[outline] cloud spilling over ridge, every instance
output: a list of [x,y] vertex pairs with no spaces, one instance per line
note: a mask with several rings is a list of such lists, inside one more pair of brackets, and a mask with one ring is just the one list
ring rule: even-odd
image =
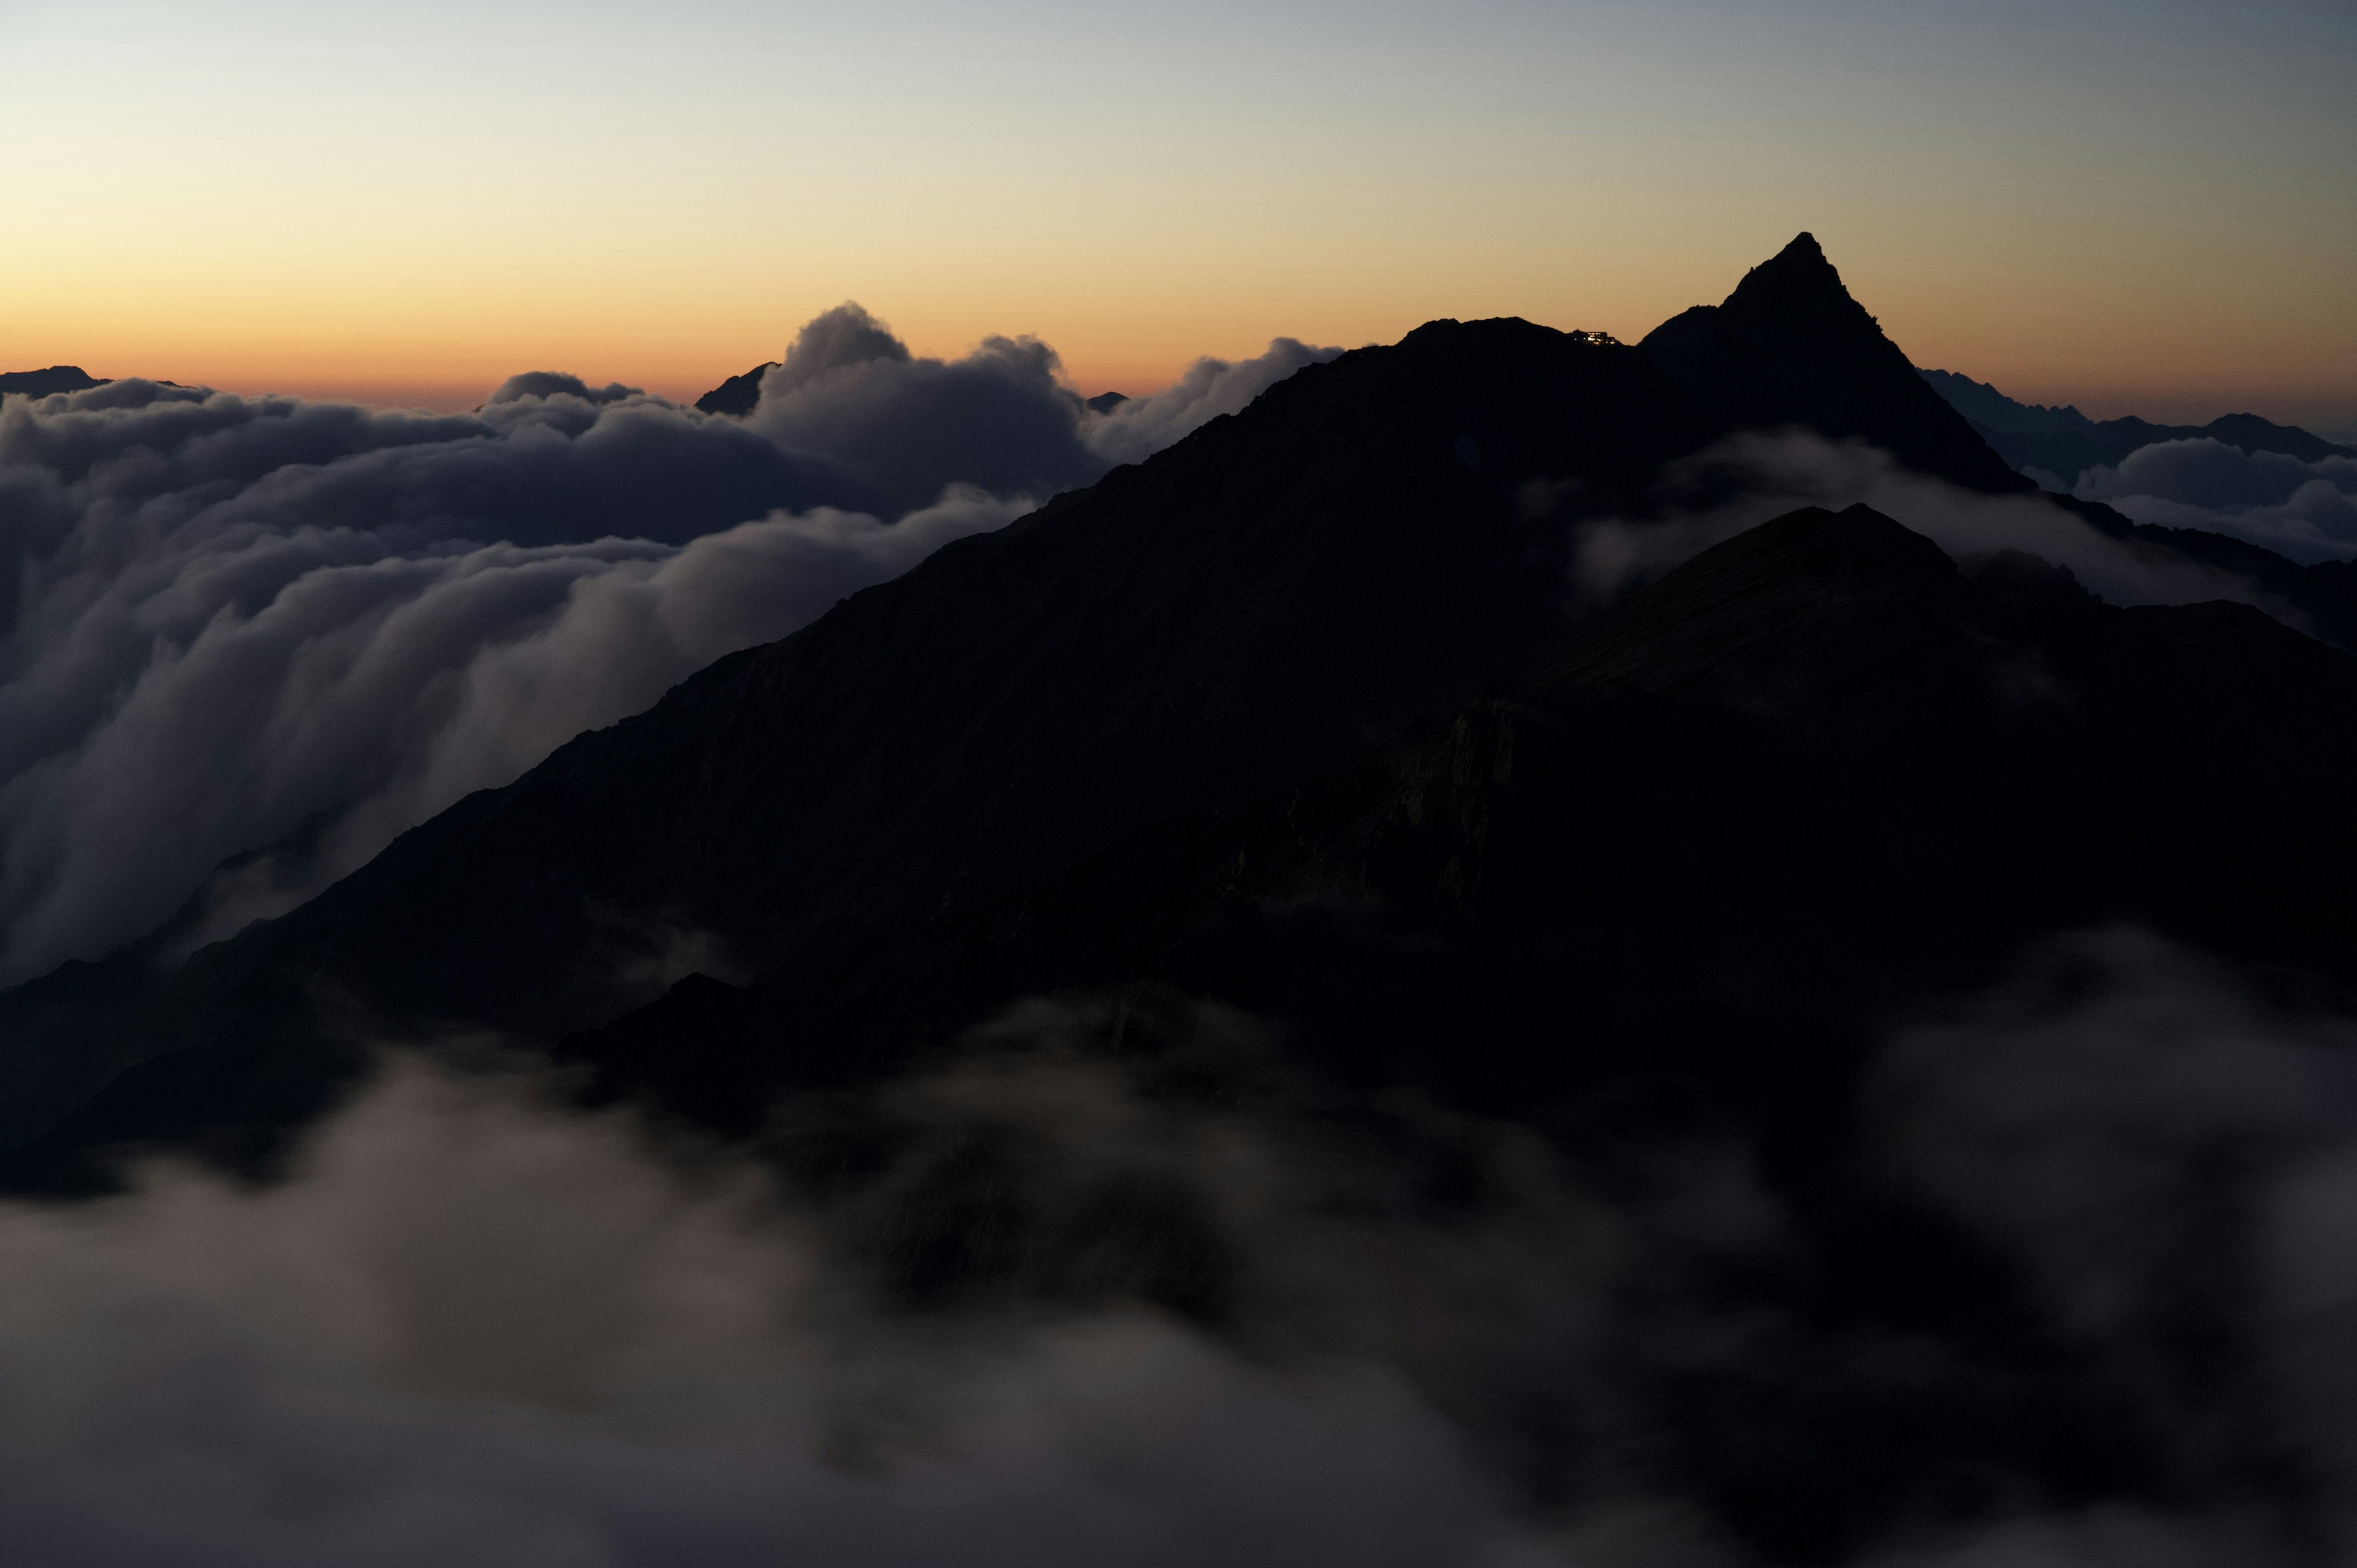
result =
[[[1799,507],[1867,505],[1932,540],[1958,560],[2018,549],[2069,568],[2088,589],[2113,605],[2180,604],[2222,599],[2260,604],[2256,589],[2238,576],[2108,537],[2056,504],[2034,495],[1988,496],[1905,468],[1889,454],[1856,441],[1836,441],[1808,432],[1742,433],[1668,468],[1657,489],[1655,513],[1641,520],[1596,519],[1574,524],[1572,561],[1576,588],[1589,602],[1603,602],[1653,578],[1720,542]],[[1559,499],[1542,489],[1527,498],[1534,511],[1552,509]]]
[[[805,548],[761,556],[776,614],[699,618],[685,596],[672,619],[750,637],[789,631],[849,589],[906,568],[954,515],[967,530],[1004,521],[1016,507],[962,499],[901,534],[862,534],[825,504],[868,493],[830,459],[790,451],[744,428],[610,387],[595,401],[567,377],[519,376],[477,415],[429,415],[120,381],[82,392],[0,403],[0,980],[14,981],[143,934],[170,915],[216,862],[282,838],[316,813],[359,811],[376,824],[339,844],[356,854],[459,794],[535,759],[521,754],[470,775],[457,759],[490,757],[466,736],[471,724],[543,742],[550,727],[528,710],[494,716],[470,684],[479,660],[536,639],[562,638],[601,601],[587,585],[608,576],[661,596],[701,581],[691,561],[666,574],[663,564],[696,541],[748,522]],[[726,647],[697,631],[660,664],[628,671],[592,659],[548,718],[577,725],[611,722]]]
[[1084,433],[1091,449],[1106,460],[1118,463],[1141,461],[1220,415],[1238,413],[1270,386],[1310,364],[1330,361],[1344,351],[1337,347],[1310,347],[1290,338],[1278,338],[1259,357],[1232,363],[1208,357],[1196,360],[1172,387],[1125,402],[1107,414],[1092,418]]
[[2132,453],[2116,467],[2097,467],[2080,476],[2072,492],[2083,499],[2104,501],[2138,522],[2209,531],[2237,536],[2305,563],[2357,556],[2357,460],[2334,456],[2311,463],[2280,453],[2248,453],[2218,440],[2204,437],[2153,444]]
[[1305,366],[1341,353],[1280,338],[1260,357],[1234,363],[1200,359],[1168,390],[1130,400],[1107,415],[1088,411],[1063,381],[1055,351],[1033,338],[989,338],[961,360],[916,358],[886,327],[856,305],[846,304],[814,318],[762,381],[759,401],[747,421],[791,446],[825,452],[839,458],[900,505],[932,495],[949,478],[1041,496],[1092,482],[1114,463],[1141,461],[1221,414],[1237,413],[1266,388]]
[[[470,789],[505,783],[573,734],[635,713],[713,657],[792,632],[856,588],[897,575],[945,541],[1003,524],[1053,491],[1094,480],[1115,459],[1094,449],[1105,423],[1060,383],[1054,353],[1035,341],[995,338],[954,362],[919,359],[855,305],[813,320],[773,373],[754,418],[711,417],[628,388],[543,371],[511,377],[473,414],[430,414],[121,381],[77,393],[0,403],[0,985],[140,937],[175,913],[217,864],[328,819],[296,854],[256,862],[210,888],[190,940],[289,907]],[[1265,360],[1200,364],[1178,388],[1152,399],[1151,441],[1173,440],[1308,360],[1283,344]],[[1145,451],[1146,425],[1122,425],[1124,455]]]
[[[741,524],[672,549],[628,540],[532,551],[500,545],[423,560],[311,570],[250,618],[214,614],[182,649],[155,658],[98,732],[65,763],[34,768],[0,792],[0,806],[26,800],[16,873],[60,888],[22,930],[54,952],[115,915],[128,889],[151,889],[145,907],[159,918],[240,839],[266,844],[316,811],[337,811],[331,826],[290,854],[264,854],[207,886],[202,918],[181,937],[181,949],[232,934],[249,920],[282,913],[366,861],[395,836],[475,789],[507,783],[571,736],[648,707],[670,686],[723,654],[791,633],[857,589],[898,575],[946,541],[1004,525],[1029,505],[957,489],[889,526],[868,516],[823,509]],[[172,830],[193,808],[221,826],[212,844],[185,841]]]
[[1464,1564],[1490,1568],[1736,1568],[1775,1561],[2078,1568],[2343,1562],[2357,1521],[2357,1115],[2348,1023],[2279,1011],[2196,955],[2118,929],[2050,942],[2002,987],[1889,1041],[1864,1101],[1874,1184],[2003,1262],[2018,1297],[1970,1330],[1819,1312],[1810,1228],[1737,1142],[1653,1143],[1634,1164],[1396,1101],[1337,1118],[1244,1018],[1173,999],[1027,1004],[956,1065],[860,1095],[789,1103],[771,1133],[774,1168],[659,1159],[629,1122],[563,1113],[522,1087],[400,1069],[319,1133],[290,1182],[263,1189],[156,1166],[126,1196],[71,1208],[1,1206],[0,1552],[41,1563],[833,1563]]

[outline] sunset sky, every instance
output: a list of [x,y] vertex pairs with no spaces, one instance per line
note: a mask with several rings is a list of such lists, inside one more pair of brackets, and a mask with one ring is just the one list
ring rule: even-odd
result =
[[985,333],[1034,333],[1056,346],[1081,390],[1149,390],[1198,354],[1250,355],[1278,333],[1338,345],[1390,339],[1430,317],[1509,314],[1635,337],[1684,306],[1720,298],[1746,269],[1807,228],[1917,362],[1964,371],[2020,398],[2191,420],[2241,408],[2326,429],[2357,424],[2357,14],[2347,0],[2201,4],[1553,3],[1329,4],[1323,0],[842,5],[413,0],[410,4],[0,0],[0,370],[78,362],[91,372],[458,407],[517,370],[550,368],[687,396],[781,350],[799,322],[846,297],[863,302],[922,352],[958,353]]

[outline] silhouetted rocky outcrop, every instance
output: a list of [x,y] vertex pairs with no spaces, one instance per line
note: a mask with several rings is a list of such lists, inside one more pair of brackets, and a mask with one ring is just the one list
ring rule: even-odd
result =
[[42,370],[0,373],[0,395],[15,393],[38,397],[61,392],[84,390],[107,383],[102,379],[91,377],[79,367],[59,365]]
[[704,413],[740,417],[748,414],[758,405],[762,380],[777,362],[765,362],[739,375],[729,378],[696,400],[694,406]]

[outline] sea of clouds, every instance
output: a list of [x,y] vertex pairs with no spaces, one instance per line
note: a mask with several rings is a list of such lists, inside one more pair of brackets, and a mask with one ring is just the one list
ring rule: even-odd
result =
[[[947,541],[1001,526],[1046,499],[1171,443],[1303,365],[1338,353],[1281,339],[1254,360],[1200,362],[1174,387],[1096,414],[1063,382],[1054,352],[1033,339],[990,338],[959,360],[919,358],[856,305],[809,323],[744,419],[711,416],[633,390],[543,371],[513,377],[471,414],[428,414],[123,380],[81,392],[0,402],[0,984],[149,933],[198,895],[182,945],[290,907],[468,791],[509,781],[573,734],[628,716],[716,656],[791,633],[853,591],[899,575]],[[298,832],[301,845],[199,894],[213,866]]]

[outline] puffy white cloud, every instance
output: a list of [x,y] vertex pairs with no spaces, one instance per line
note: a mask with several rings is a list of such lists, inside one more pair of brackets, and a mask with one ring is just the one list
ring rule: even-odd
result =
[[2098,467],[2079,477],[2073,492],[2083,499],[2104,501],[2139,522],[2213,532],[2242,538],[2305,563],[2357,556],[2357,459],[2335,456],[2309,462],[2279,453],[2248,453],[2214,439],[2204,437],[2153,444],[2132,453],[2116,467]]
[[998,492],[1046,496],[1092,482],[1105,467],[1081,441],[1081,400],[1061,381],[1058,356],[1038,339],[991,338],[957,361],[915,357],[883,326],[855,304],[832,309],[805,327],[784,360],[764,375],[759,402],[745,421],[790,448],[827,453],[877,489],[890,506],[906,509],[930,500],[948,482],[964,480]]

